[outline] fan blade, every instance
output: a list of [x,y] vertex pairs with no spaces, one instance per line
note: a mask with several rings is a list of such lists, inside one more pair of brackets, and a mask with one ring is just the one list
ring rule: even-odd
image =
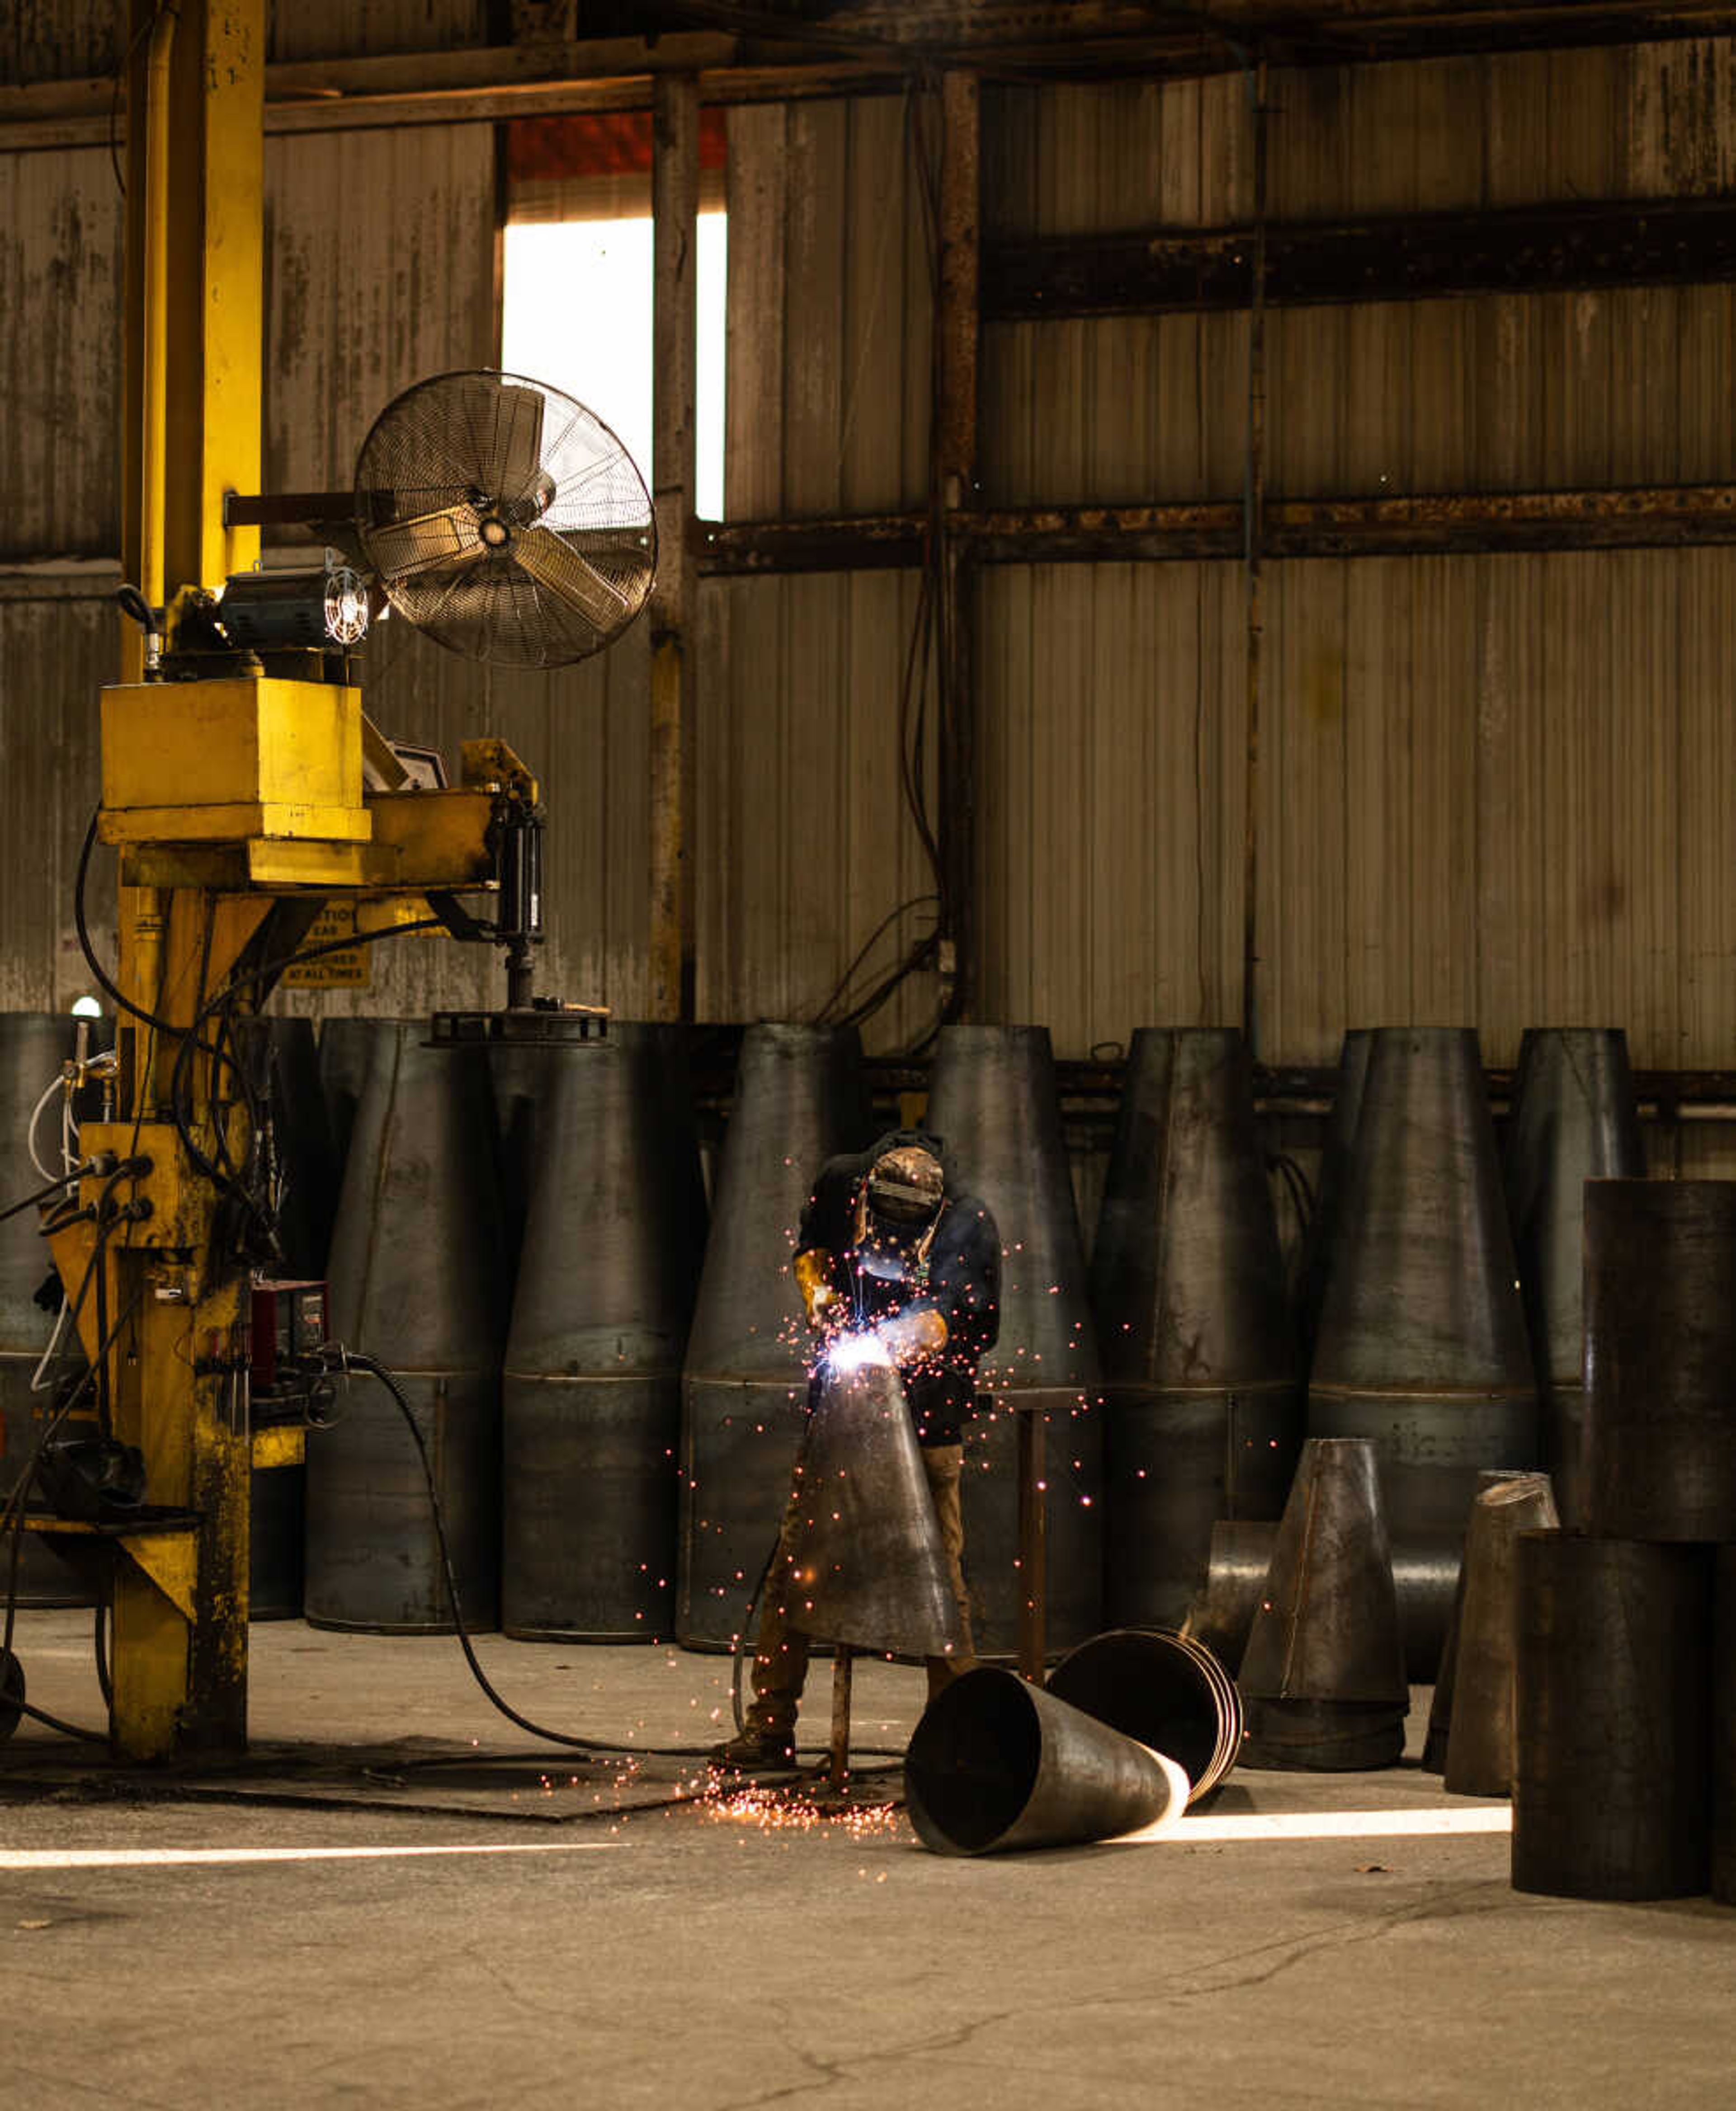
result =
[[369,555],[381,575],[396,582],[450,563],[474,559],[487,549],[480,533],[480,516],[474,506],[465,503],[374,526],[369,532]]
[[601,633],[611,632],[632,609],[632,601],[601,572],[555,532],[539,527],[522,532],[513,543],[513,553],[524,570],[568,606],[579,612]]
[[546,407],[545,399],[538,389],[508,384],[497,390],[493,430],[494,442],[491,461],[492,490],[504,506],[522,500],[533,490],[542,470],[541,455]]

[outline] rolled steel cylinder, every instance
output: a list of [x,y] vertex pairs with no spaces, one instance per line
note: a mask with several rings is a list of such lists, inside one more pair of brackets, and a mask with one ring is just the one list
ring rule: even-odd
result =
[[1074,1196],[1062,1132],[1049,1037],[1045,1028],[958,1026],[938,1035],[927,1124],[942,1140],[959,1186],[986,1203],[996,1220],[1003,1249],[999,1338],[981,1366],[980,1387],[992,1405],[964,1430],[965,1558],[978,1655],[1010,1656],[1018,1648],[1022,1590],[1018,1550],[1016,1415],[1041,1416],[1046,1464],[1046,1633],[1050,1649],[1066,1649],[1102,1627],[1102,1439],[1099,1368]]
[[1375,1445],[1368,1439],[1311,1439],[1304,1446],[1238,1677],[1249,1723],[1240,1763],[1245,1766],[1344,1771],[1395,1764],[1403,1753],[1408,1692]]
[[[397,1376],[429,1451],[466,1625],[484,1630],[497,1624],[500,1540],[500,1378],[510,1290],[503,1251],[494,1115],[485,1058],[478,1047],[430,1048],[424,1024],[399,1024],[370,1065],[347,1164],[330,1269],[333,1330],[347,1346],[370,1353]],[[446,1632],[451,1627],[431,1505],[411,1437],[385,1388],[359,1375],[343,1389],[337,1426],[309,1433],[306,1614],[315,1625],[382,1632]]]
[[1330,1115],[1328,1120],[1317,1176],[1315,1203],[1303,1247],[1299,1296],[1300,1337],[1304,1367],[1311,1361],[1331,1266],[1339,1215],[1359,1121],[1373,1037],[1371,1028],[1348,1030],[1343,1038]]
[[1584,1184],[1589,1178],[1643,1178],[1646,1169],[1624,1033],[1618,1029],[1528,1029],[1522,1041],[1503,1152],[1506,1189],[1542,1405],[1542,1463],[1551,1474],[1561,1523],[1571,1529],[1583,1526],[1589,1512],[1589,1462],[1585,1445],[1584,1378]]
[[[30,1385],[55,1328],[55,1315],[34,1301],[53,1269],[48,1244],[40,1235],[39,1212],[30,1208],[0,1221],[0,1506],[10,1497],[38,1442],[41,1410],[52,1411],[53,1390],[33,1393]],[[0,1013],[0,1130],[11,1142],[16,1192],[25,1195],[41,1184],[25,1148],[25,1132],[39,1100],[75,1051],[77,1023],[70,1015],[39,1013]],[[38,1536],[26,1533],[20,1552],[17,1603],[31,1607],[76,1606],[93,1602],[85,1573],[62,1559]],[[53,1172],[61,1167],[60,1101],[57,1094],[43,1113],[38,1134],[43,1163]],[[43,1377],[71,1378],[85,1367],[70,1322],[63,1330],[55,1365]],[[109,1022],[93,1020],[92,1051],[111,1045]],[[0,1533],[0,1591],[10,1574],[11,1538]],[[81,1419],[61,1423],[61,1435],[83,1434],[92,1425]]]
[[1548,1475],[1516,1475],[1480,1494],[1474,1502],[1466,1541],[1444,1781],[1450,1793],[1499,1798],[1512,1794],[1516,1604],[1516,1542],[1524,1532],[1558,1529],[1559,1522]]
[[1003,1668],[980,1666],[952,1682],[926,1709],[906,1753],[904,1777],[908,1813],[920,1840],[934,1851],[963,1855],[1088,1842],[1140,1830],[1175,1815],[1185,1804],[1188,1786],[1177,1764]]
[[1521,1891],[1587,1899],[1642,1900],[1693,1895],[1708,1890],[1711,1872],[1711,1689],[1714,1568],[1711,1548],[1543,1532],[1521,1535],[1518,1541],[1512,1884]]
[[1368,1437],[1377,1444],[1389,1523],[1394,1543],[1460,1531],[1481,1469],[1534,1467],[1539,1440],[1536,1387],[1476,1037],[1469,1028],[1376,1029],[1309,1382],[1308,1426],[1311,1435]]
[[1715,1558],[1716,1571],[1712,1692],[1712,1746],[1714,1830],[1711,1889],[1713,1895],[1725,1904],[1736,1904],[1736,1546],[1720,1546]]
[[1172,1628],[1181,1623],[1205,1576],[1214,1521],[1280,1515],[1303,1436],[1300,1374],[1278,1234],[1256,1123],[1250,1065],[1241,1035],[1234,1031],[1140,1029],[1134,1037],[1093,1253],[1090,1289],[1103,1370],[1106,1618],[1118,1624]]
[[1593,1180],[1584,1187],[1584,1326],[1589,1499],[1588,1528],[1603,1537],[1691,1541],[1736,1541],[1736,1181]]
[[865,1142],[870,1122],[861,1083],[859,1037],[854,1031],[773,1024],[750,1028],[743,1037],[732,1109],[715,1181],[711,1223],[682,1379],[682,1477],[676,1635],[690,1649],[729,1650],[741,1628],[750,1596],[777,1538],[805,1417],[806,1331],[791,1260],[801,1214],[824,1160]]
[[706,1212],[691,1103],[681,1120],[669,1081],[678,1028],[620,1024],[601,1040],[543,1051],[536,1155],[503,1380],[501,1627],[519,1639],[645,1641],[673,1634],[682,1358],[705,1249]]
[[[1233,1673],[1241,1663],[1267,1577],[1279,1528],[1274,1522],[1223,1522],[1213,1527],[1206,1582],[1189,1610],[1184,1632],[1207,1646]],[[1441,1534],[1391,1548],[1391,1562],[1407,1678],[1413,1683],[1426,1683],[1434,1677],[1441,1656],[1460,1574],[1462,1545],[1453,1537]]]
[[1208,1646],[1181,1635],[1159,1630],[1120,1629],[1092,1638],[1064,1656],[1047,1678],[1049,1693],[1145,1746],[1174,1759],[1189,1778],[1190,1806],[1208,1799],[1232,1770],[1241,1746],[1244,1726],[1240,1695],[1231,1676]]

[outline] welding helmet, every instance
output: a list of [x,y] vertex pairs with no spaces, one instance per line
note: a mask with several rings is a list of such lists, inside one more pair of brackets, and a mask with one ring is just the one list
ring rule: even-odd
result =
[[876,1157],[863,1181],[859,1201],[857,1239],[859,1264],[872,1273],[901,1278],[909,1265],[925,1263],[945,1200],[945,1174],[938,1156],[922,1144],[903,1140]]

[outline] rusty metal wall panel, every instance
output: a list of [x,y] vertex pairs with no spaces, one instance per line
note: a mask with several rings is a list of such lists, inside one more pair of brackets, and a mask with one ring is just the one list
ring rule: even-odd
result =
[[355,57],[397,52],[439,51],[489,43],[487,0],[369,0],[360,6],[353,0],[274,0],[270,12],[269,57],[277,61]]
[[[931,926],[932,878],[900,789],[899,697],[918,592],[914,574],[886,573],[708,582],[702,589],[698,769],[699,1008],[702,1018],[805,1019],[817,1016],[859,951],[892,911],[910,904],[880,935],[850,982],[850,995],[862,994],[896,960],[902,946]],[[927,1031],[936,999],[933,977],[914,977],[863,1031],[870,1049],[895,1049]]]
[[[0,888],[0,1010],[68,1008],[75,996],[95,991],[78,948],[72,906],[72,885],[79,846],[99,789],[97,693],[101,684],[119,675],[120,620],[106,600],[0,600],[0,845],[5,848]],[[89,892],[90,919],[100,932],[112,930],[114,860],[105,851],[97,858]]]
[[120,61],[125,11],[124,0],[8,0],[0,12],[0,86],[26,85],[46,80],[91,78],[111,73]]
[[927,490],[931,270],[906,146],[906,115],[901,98],[875,98],[732,109],[728,114],[729,264],[727,314],[726,513],[731,519],[894,508],[922,502]]
[[0,557],[111,554],[119,549],[120,315],[122,258],[120,199],[106,150],[0,155],[0,397],[7,408],[0,424]]

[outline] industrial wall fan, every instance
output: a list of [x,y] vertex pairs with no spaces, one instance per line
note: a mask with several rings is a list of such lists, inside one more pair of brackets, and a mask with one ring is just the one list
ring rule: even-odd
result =
[[595,413],[552,387],[522,376],[480,370],[443,374],[412,385],[378,415],[360,452],[353,492],[229,497],[227,524],[298,524],[328,543],[326,567],[318,574],[263,570],[233,576],[217,595],[186,596],[173,614],[166,660],[196,660],[208,674],[214,653],[324,655],[330,679],[354,679],[345,657],[383,602],[441,645],[463,656],[498,665],[551,670],[584,659],[614,641],[644,607],[655,574],[656,536],[651,498],[623,443]]

